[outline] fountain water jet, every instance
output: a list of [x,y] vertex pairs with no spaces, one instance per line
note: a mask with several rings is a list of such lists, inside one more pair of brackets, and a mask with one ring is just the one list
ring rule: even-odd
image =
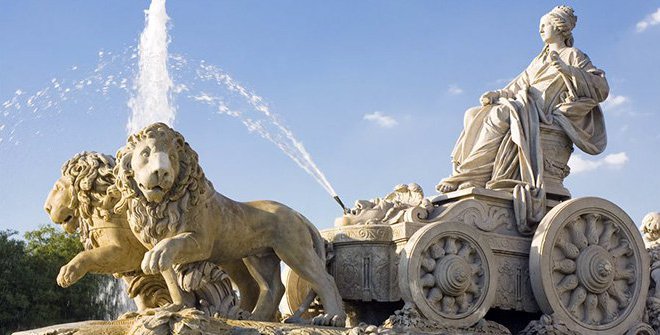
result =
[[172,94],[173,82],[168,71],[168,45],[170,41],[167,29],[169,18],[166,11],[165,0],[152,0],[149,9],[145,11],[145,28],[141,35],[138,49],[139,55],[139,72],[135,82],[137,94],[129,100],[128,104],[132,112],[127,125],[128,134],[133,134],[145,126],[155,122],[163,122],[171,126],[174,122],[176,112],[172,102]]

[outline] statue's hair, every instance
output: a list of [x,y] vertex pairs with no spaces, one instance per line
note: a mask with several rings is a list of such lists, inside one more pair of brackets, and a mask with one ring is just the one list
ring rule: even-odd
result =
[[115,161],[113,157],[103,154],[95,152],[82,152],[65,162],[61,169],[61,175],[69,180],[73,189],[72,193],[71,202],[67,206],[74,210],[74,216],[80,218],[80,226],[81,240],[87,249],[92,249],[92,242],[89,236],[89,229],[93,224],[91,218],[95,214],[109,221],[114,206],[117,199],[109,191],[113,186],[115,182],[113,171],[115,165]]
[[571,47],[574,45],[574,41],[572,31],[575,27],[577,22],[577,17],[574,13],[573,8],[568,6],[561,5],[554,8],[548,13],[545,15],[549,18],[552,25],[558,30],[559,30],[564,37],[564,41],[567,47]]
[[656,212],[649,213],[643,218],[642,223],[641,231],[645,234],[650,241],[654,241],[660,239],[660,213]]
[[[163,123],[154,123],[128,138],[126,146],[117,151],[117,165],[114,171],[116,178],[116,186],[123,196],[115,207],[115,211],[128,210],[128,219],[135,233],[139,233],[142,241],[146,241],[156,244],[167,231],[177,233],[184,225],[183,215],[199,202],[211,187],[198,163],[198,155],[184,139],[182,135]],[[134,172],[131,165],[133,152],[137,144],[147,139],[155,139],[167,143],[175,148],[178,153],[178,161],[170,163],[179,165],[179,172],[171,189],[167,191],[166,199],[159,203],[149,203],[139,189],[134,179]]]

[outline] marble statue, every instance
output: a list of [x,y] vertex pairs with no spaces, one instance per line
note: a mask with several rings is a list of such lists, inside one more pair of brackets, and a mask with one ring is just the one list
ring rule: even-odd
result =
[[[114,175],[115,161],[113,157],[95,152],[84,152],[74,156],[63,165],[62,174],[49,194],[44,207],[53,222],[60,224],[69,234],[78,231],[85,250],[77,255],[61,268],[57,281],[60,286],[67,287],[73,284],[88,273],[114,274],[125,281],[129,297],[133,298],[139,313],[146,313],[148,310],[166,306],[172,302],[166,283],[160,274],[145,275],[140,269],[141,262],[147,249],[141,244],[131,231],[125,212],[115,213],[113,209],[122,195],[116,188]],[[238,298],[234,292],[229,278],[221,268],[206,262],[197,262],[177,266],[175,271],[179,285],[194,295],[196,308],[211,316],[218,315],[225,317],[244,318],[248,317],[247,313],[238,307]],[[135,316],[135,313],[127,313],[121,317]]]
[[67,287],[75,283],[87,273],[115,273],[123,278],[129,288],[129,296],[134,298],[138,311],[163,306],[172,302],[161,275],[146,275],[139,271],[141,261],[147,249],[134,237],[129,227],[125,214],[114,214],[113,207],[119,199],[120,194],[111,191],[115,181],[113,170],[115,163],[114,158],[103,154],[92,152],[84,152],[74,156],[63,165],[60,178],[56,181],[46,200],[44,208],[53,222],[61,225],[66,232],[71,233],[78,231],[85,250],[77,255],[69,262],[61,268],[57,281],[60,286]]
[[424,198],[424,194],[422,188],[417,184],[412,183],[408,184],[400,184],[394,187],[394,191],[383,198],[377,198],[370,200],[358,200],[353,208],[335,221],[335,226],[367,225],[374,224],[396,224],[405,220],[412,221],[415,219],[425,219],[433,207],[430,201]]
[[643,218],[641,230],[644,235],[647,250],[650,256],[651,268],[651,278],[650,293],[647,302],[647,308],[649,316],[649,322],[656,331],[660,331],[660,212],[650,212]]
[[237,284],[250,278],[237,278],[231,270],[237,263],[245,264],[260,286],[260,293],[251,317],[256,320],[273,320],[284,292],[284,287],[280,278],[280,261],[284,261],[290,268],[307,281],[320,298],[326,314],[313,318],[315,323],[331,325],[343,325],[345,317],[342,301],[332,277],[325,270],[325,249],[324,242],[317,230],[304,216],[281,204],[272,201],[236,202],[216,192],[199,165],[197,155],[184,140],[183,136],[163,123],[155,123],[130,136],[125,147],[121,148],[117,153],[116,182],[123,198],[116,206],[117,210],[127,209],[129,223],[135,235],[148,249],[141,263],[142,270],[148,274],[163,273],[173,300],[172,310],[193,306],[191,298],[177,285],[173,265],[204,261],[222,265]]
[[491,189],[507,189],[512,191],[517,204],[516,213],[518,221],[529,220],[537,224],[545,213],[545,195],[543,175],[544,161],[539,135],[541,124],[559,126],[575,145],[585,152],[594,155],[602,152],[606,145],[606,135],[603,117],[599,104],[607,98],[609,90],[604,73],[593,65],[587,55],[575,47],[572,33],[577,21],[572,8],[559,5],[541,18],[539,30],[544,46],[541,52],[524,71],[503,89],[484,93],[480,98],[481,106],[468,109],[465,115],[464,127],[452,153],[453,173],[438,184],[437,190],[444,193],[471,187],[483,187]]
[[[65,169],[45,204],[52,219],[71,232],[79,228],[87,249],[64,267],[57,281],[69,286],[87,272],[122,272],[140,269],[144,274],[163,279],[169,303],[141,312],[131,321],[113,321],[46,329],[31,334],[91,334],[109,325],[116,328],[108,334],[296,334],[510,334],[513,329],[527,335],[554,334],[655,334],[660,327],[660,213],[648,214],[642,227],[647,246],[632,218],[613,202],[595,197],[572,198],[562,184],[570,170],[566,164],[574,146],[589,154],[600,154],[606,147],[606,133],[600,104],[610,91],[604,75],[573,43],[572,31],[578,21],[571,7],[557,6],[542,17],[538,28],[545,47],[526,69],[505,88],[481,95],[481,106],[467,110],[463,130],[453,150],[453,173],[436,186],[442,194],[427,198],[418,184],[399,184],[385,197],[359,201],[335,221],[335,227],[319,231],[302,214],[274,201],[236,202],[217,192],[200,167],[198,157],[181,134],[161,122],[153,124],[130,136],[118,153],[116,166],[111,157],[95,154],[97,162]],[[285,289],[280,278],[281,260],[291,268],[286,277],[287,304],[293,312],[289,322],[308,317],[313,325],[260,322],[274,320]],[[240,306],[252,313],[230,313],[216,307],[236,302],[229,278],[240,291]],[[100,267],[97,256],[103,254],[113,263],[118,254],[124,256],[112,266]],[[206,296],[210,282],[220,283]],[[211,295],[225,297],[219,300],[203,300]],[[313,301],[317,295],[322,307]],[[352,329],[342,328],[348,322]]]

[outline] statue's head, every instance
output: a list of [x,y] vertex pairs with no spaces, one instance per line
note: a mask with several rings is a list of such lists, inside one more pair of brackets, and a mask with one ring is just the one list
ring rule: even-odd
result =
[[641,229],[644,236],[649,242],[655,241],[660,239],[660,212],[651,212],[644,217],[642,221],[642,225]]
[[568,6],[557,6],[541,18],[539,26],[541,37],[546,45],[556,41],[553,39],[558,39],[562,41],[569,47],[573,47],[573,40],[572,31],[576,25],[577,19],[572,8]]
[[115,211],[128,210],[128,217],[132,229],[139,234],[142,240],[157,242],[162,234],[169,230],[177,230],[183,223],[181,216],[198,203],[203,194],[209,189],[203,172],[198,163],[198,154],[190,148],[182,135],[163,123],[153,123],[127,139],[127,144],[117,152],[117,165],[114,170],[117,188],[121,194],[121,199],[115,207]]
[[187,186],[193,178],[198,180],[201,171],[198,166],[198,156],[185,141],[181,134],[163,123],[154,123],[128,138],[126,146],[119,150],[117,154],[118,165],[115,171],[117,178],[117,186],[121,190],[123,197],[133,198],[137,197],[145,200],[149,203],[156,204],[169,200],[178,200],[185,194]]
[[62,225],[65,231],[72,233],[79,228],[81,220],[88,220],[95,213],[108,217],[118,197],[108,194],[109,188],[114,185],[113,169],[115,165],[114,159],[106,155],[94,152],[82,152],[69,160],[62,166],[61,176],[55,183],[46,200],[44,207],[53,222]]

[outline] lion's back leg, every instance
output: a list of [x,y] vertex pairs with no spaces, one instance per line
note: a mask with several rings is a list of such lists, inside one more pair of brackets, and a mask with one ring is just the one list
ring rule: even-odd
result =
[[256,281],[259,287],[259,296],[254,310],[251,317],[255,320],[266,321],[273,321],[284,293],[284,286],[281,280],[280,271],[280,260],[275,253],[269,253],[264,255],[247,257],[243,259],[249,272]]
[[257,304],[260,290],[258,284],[250,273],[245,263],[241,260],[220,264],[225,270],[238,289],[240,294],[240,308],[246,311],[253,311]]
[[[343,326],[346,316],[343,306],[342,299],[332,276],[326,270],[325,264],[319,256],[315,253],[313,248],[302,245],[291,245],[289,244],[275,250],[280,259],[286,263],[291,269],[303,279],[309,283],[313,291],[317,293],[320,298],[326,314],[330,319],[322,322],[331,325]],[[336,317],[333,321],[332,317]]]

